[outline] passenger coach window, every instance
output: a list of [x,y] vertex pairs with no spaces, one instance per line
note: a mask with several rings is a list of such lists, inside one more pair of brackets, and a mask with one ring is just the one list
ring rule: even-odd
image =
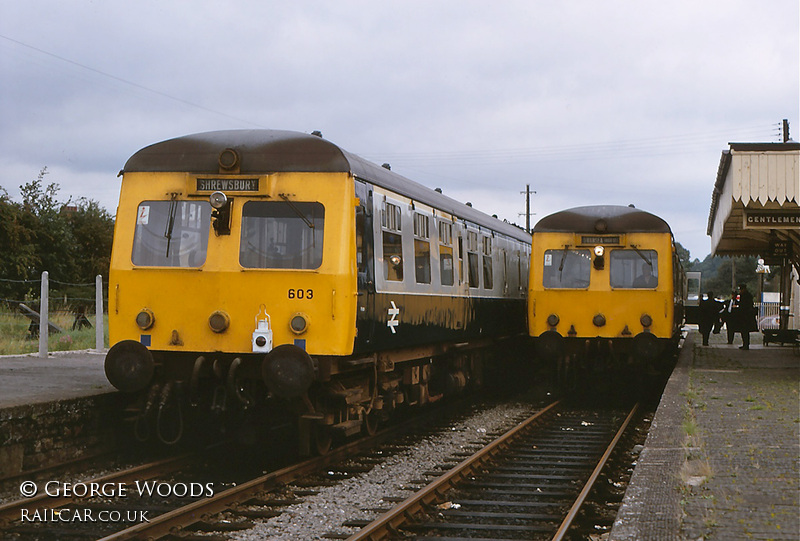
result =
[[468,259],[468,271],[469,287],[475,288],[479,287],[479,279],[480,265],[478,253],[478,246],[477,233],[468,231],[467,243]]
[[381,214],[381,219],[383,231],[382,238],[383,246],[384,276],[386,280],[393,281],[403,281],[403,264],[401,226],[401,214],[399,206],[389,203],[384,203],[384,207]]
[[133,244],[132,259],[133,265],[146,266],[187,267],[199,267],[205,263],[210,227],[211,206],[208,202],[192,201],[145,201],[138,206]]
[[658,284],[658,256],[655,250],[611,250],[610,261],[610,274],[611,286],[615,288],[655,288]]
[[483,284],[485,289],[493,289],[493,272],[492,249],[492,237],[483,237],[483,274],[484,280]]
[[324,222],[324,206],[317,202],[298,202],[286,201],[250,201],[243,205],[242,228],[239,261],[244,268],[285,269],[318,269],[322,262]]
[[429,216],[418,213],[414,214],[415,275],[417,283],[431,283],[431,252],[429,239],[430,237]]
[[590,282],[591,259],[589,250],[568,250],[547,250],[544,255],[543,268],[543,286],[547,288],[587,288]]
[[454,266],[452,241],[453,235],[453,228],[452,223],[443,222],[439,222],[439,249],[441,280],[441,285],[450,286],[454,285]]

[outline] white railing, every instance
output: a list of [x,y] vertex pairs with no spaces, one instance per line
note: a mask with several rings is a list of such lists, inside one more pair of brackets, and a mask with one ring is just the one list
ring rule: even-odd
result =
[[[756,302],[755,305],[757,312],[757,320],[759,330],[768,329],[780,329],[780,318],[781,306],[779,302]],[[784,307],[784,311],[788,311],[788,307]],[[789,328],[792,328],[790,324]]]

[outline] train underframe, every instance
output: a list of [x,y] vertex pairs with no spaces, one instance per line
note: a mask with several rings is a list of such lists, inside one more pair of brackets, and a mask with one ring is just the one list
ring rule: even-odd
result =
[[[191,433],[206,434],[238,431],[248,439],[261,439],[277,426],[290,426],[296,432],[299,452],[305,455],[325,453],[334,441],[361,433],[374,433],[380,424],[402,409],[432,403],[444,397],[481,387],[484,379],[483,368],[492,348],[488,342],[421,347],[349,357],[310,357],[294,346],[287,346],[279,357],[250,354],[152,352],[152,374],[144,390],[133,393],[128,419],[132,424],[135,437],[140,441],[155,440],[168,445],[176,444]],[[133,362],[129,356],[115,364],[129,367],[148,363]]]
[[564,337],[555,331],[546,331],[535,340],[537,356],[546,364],[550,366],[555,382],[561,388],[570,389],[582,384],[601,381],[598,376],[613,385],[628,382],[633,385],[660,380],[672,372],[679,349],[681,336],[679,332],[670,338],[660,338],[646,331],[633,337],[620,338],[590,337]]

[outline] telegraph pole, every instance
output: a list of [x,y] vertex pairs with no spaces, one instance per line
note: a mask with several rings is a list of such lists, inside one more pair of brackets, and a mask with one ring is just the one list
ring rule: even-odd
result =
[[526,218],[526,232],[531,233],[530,220],[531,216],[530,203],[530,198],[531,194],[536,194],[536,191],[530,191],[530,185],[527,183],[525,192],[519,192],[526,195],[526,210],[525,214]]

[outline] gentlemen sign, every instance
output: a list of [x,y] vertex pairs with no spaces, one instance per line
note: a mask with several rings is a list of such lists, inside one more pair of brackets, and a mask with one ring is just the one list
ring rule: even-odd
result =
[[744,229],[751,229],[764,228],[769,229],[800,229],[800,209],[764,210],[757,210],[745,209],[744,216]]
[[197,191],[215,191],[252,192],[258,192],[259,188],[259,178],[222,179],[206,178],[198,178],[196,181],[196,187]]

